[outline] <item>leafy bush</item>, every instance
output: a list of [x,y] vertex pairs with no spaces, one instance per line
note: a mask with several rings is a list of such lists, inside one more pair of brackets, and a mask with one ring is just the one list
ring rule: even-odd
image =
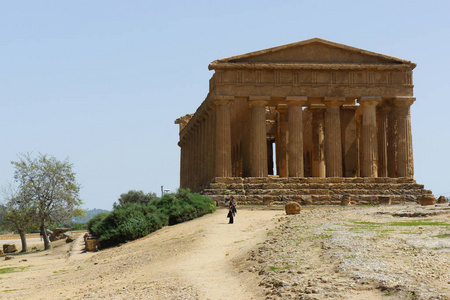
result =
[[149,203],[153,200],[157,198],[156,194],[154,193],[150,193],[146,194],[142,191],[131,190],[128,192],[120,195],[120,196],[117,203],[116,201],[113,206],[115,208],[119,206],[123,205],[126,203],[138,203],[142,204]]
[[152,201],[162,212],[168,216],[169,221],[169,225],[173,225],[196,218],[215,211],[215,202],[209,198],[196,193],[191,193],[189,189],[179,189],[176,194],[166,194],[159,200]]
[[100,236],[101,232],[101,228],[99,228],[103,221],[109,214],[109,212],[102,212],[104,213],[100,213],[91,218],[87,223],[87,228],[90,233],[95,236]]
[[176,194],[166,194],[160,199],[156,198],[150,202],[124,202],[119,205],[115,205],[112,212],[99,214],[93,217],[87,224],[89,232],[99,238],[100,247],[102,248],[114,246],[129,241],[143,237],[167,225],[172,225],[186,221],[215,211],[215,206],[213,201],[209,198],[196,194],[191,193],[187,190],[180,189]]

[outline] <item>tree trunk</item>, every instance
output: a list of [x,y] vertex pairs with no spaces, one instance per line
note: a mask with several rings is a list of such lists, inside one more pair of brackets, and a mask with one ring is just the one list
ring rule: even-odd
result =
[[48,250],[52,248],[51,247],[50,243],[49,238],[46,231],[45,226],[44,224],[41,224],[41,228],[40,228],[42,235],[43,233],[44,245],[44,250]]
[[28,251],[27,248],[26,234],[25,233],[23,230],[19,230],[20,239],[21,239],[22,248],[21,252],[25,252],[24,253]]

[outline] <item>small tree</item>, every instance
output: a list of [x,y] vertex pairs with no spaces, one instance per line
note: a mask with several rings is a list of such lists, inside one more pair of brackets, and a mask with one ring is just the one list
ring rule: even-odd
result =
[[0,225],[4,228],[10,230],[17,231],[20,236],[22,247],[21,252],[27,252],[26,232],[38,228],[37,212],[36,208],[29,202],[25,200],[23,196],[13,187],[9,186],[3,190],[4,204],[0,206]]
[[44,238],[44,247],[46,251],[51,248],[49,240],[46,231],[47,226],[53,224],[60,224],[69,221],[75,215],[82,215],[82,210],[78,207],[83,203],[79,197],[80,185],[76,182],[75,175],[72,169],[72,165],[68,160],[62,161],[57,160],[55,157],[44,154],[40,154],[35,159],[29,154],[21,154],[18,161],[11,161],[15,169],[14,178],[19,185],[19,193],[26,196],[23,200],[29,205],[36,208],[37,217],[41,232]]
[[118,200],[118,204],[116,201],[114,204],[114,208],[124,205],[126,203],[135,203],[142,204],[149,203],[153,200],[157,198],[156,194],[154,193],[150,193],[146,194],[142,191],[131,190],[126,193],[121,194]]

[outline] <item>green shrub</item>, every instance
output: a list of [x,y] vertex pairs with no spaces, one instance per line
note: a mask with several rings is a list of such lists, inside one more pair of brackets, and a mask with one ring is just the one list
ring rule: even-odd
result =
[[103,221],[109,214],[109,212],[102,212],[104,213],[100,213],[91,218],[87,223],[87,228],[90,233],[95,236],[100,236],[102,232],[100,227]]
[[166,194],[160,199],[152,202],[165,214],[169,217],[169,225],[173,225],[196,218],[215,211],[215,204],[213,200],[209,198],[196,193],[191,193],[189,189],[179,189],[176,194]]
[[215,211],[215,206],[213,201],[209,198],[196,194],[191,193],[187,190],[180,189],[176,194],[166,194],[160,199],[155,199],[150,202],[139,203],[133,202],[124,202],[119,205],[114,205],[114,210],[108,213],[101,213],[92,218],[87,224],[89,232],[97,237],[101,248],[111,247],[129,241],[143,237],[165,226],[180,223]]

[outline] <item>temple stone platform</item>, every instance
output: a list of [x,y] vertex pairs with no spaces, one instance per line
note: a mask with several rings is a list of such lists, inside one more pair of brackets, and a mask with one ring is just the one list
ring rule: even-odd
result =
[[366,205],[389,204],[399,204],[407,202],[418,202],[423,195],[433,193],[429,190],[424,189],[424,185],[418,184],[414,179],[405,177],[399,178],[378,177],[380,178],[360,177],[349,178],[339,177],[322,178],[312,177],[283,178],[275,177],[215,177],[201,193],[212,198],[221,206],[233,195],[239,204],[264,205],[278,205],[293,201],[305,205],[330,205],[353,204]]

